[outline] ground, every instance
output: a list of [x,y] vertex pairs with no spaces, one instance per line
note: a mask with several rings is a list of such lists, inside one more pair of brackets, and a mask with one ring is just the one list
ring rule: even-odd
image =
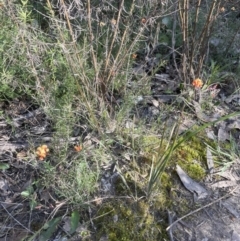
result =
[[[27,47],[30,66],[32,60],[41,62],[42,54],[47,60],[40,69],[30,69],[41,73],[36,81],[37,91],[27,87],[33,83],[29,72],[24,76],[26,94],[14,87],[5,83],[7,74],[2,70],[0,94],[0,225],[0,241],[46,240],[57,241],[73,240],[130,241],[134,240],[207,241],[240,241],[240,187],[239,132],[240,128],[239,99],[239,51],[239,43],[233,39],[239,34],[231,24],[232,20],[239,24],[237,3],[228,1],[221,13],[209,42],[208,52],[210,56],[202,75],[204,85],[199,88],[189,83],[184,87],[175,68],[175,64],[180,68],[178,56],[174,59],[168,43],[171,31],[168,27],[169,21],[167,17],[163,18],[164,27],[160,31],[162,39],[146,40],[146,46],[135,50],[129,65],[127,83],[123,83],[125,73],[114,73],[116,78],[111,91],[104,96],[104,108],[99,107],[96,102],[102,103],[99,95],[93,103],[94,118],[89,121],[91,108],[84,106],[84,95],[80,94],[82,83],[76,86],[68,67],[61,58],[67,51],[60,54],[51,49],[47,57],[43,54],[45,45],[34,37],[36,28],[25,36],[24,27],[20,36],[32,44]],[[107,7],[101,19],[102,31],[109,16]],[[21,68],[14,72],[14,83],[20,82]],[[149,35],[156,26],[154,20],[147,28]],[[227,44],[230,56],[226,56],[220,52]],[[20,59],[7,58],[6,62],[18,64]],[[13,47],[20,51],[22,47],[16,40]],[[207,3],[203,3],[201,11],[207,10]],[[225,35],[233,36],[223,42]],[[116,22],[111,22],[111,29],[114,29]],[[88,68],[85,74],[93,75]],[[127,5],[124,14],[130,11]],[[75,59],[69,62],[73,67]],[[141,24],[147,23],[142,17]],[[124,15],[124,22],[129,18]],[[220,25],[222,30],[216,31]],[[231,30],[238,34],[232,35]],[[76,89],[80,90],[77,96]]]

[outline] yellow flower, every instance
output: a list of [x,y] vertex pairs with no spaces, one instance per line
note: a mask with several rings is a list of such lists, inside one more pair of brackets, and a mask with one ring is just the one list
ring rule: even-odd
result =
[[201,88],[203,85],[203,81],[201,79],[197,78],[198,79],[193,80],[192,85],[196,88]]
[[36,154],[37,155],[39,160],[44,160],[45,159],[47,154],[49,151],[49,149],[47,145],[41,145],[43,146],[39,146],[37,149]]

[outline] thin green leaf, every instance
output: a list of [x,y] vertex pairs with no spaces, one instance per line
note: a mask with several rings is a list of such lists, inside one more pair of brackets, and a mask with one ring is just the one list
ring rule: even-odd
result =
[[39,237],[39,241],[47,241],[49,238],[50,240],[50,238],[55,231],[59,222],[60,222],[61,218],[59,217],[57,218],[55,218],[49,221],[46,225],[46,227],[48,227],[46,231],[41,232],[40,236]]
[[31,199],[29,204],[30,206],[31,211],[32,210],[36,207],[38,203],[37,204],[36,200],[32,199],[32,201]]
[[28,197],[32,194],[27,190],[24,190],[26,191],[21,192],[21,196],[24,197]]
[[26,190],[22,192],[21,193],[22,196],[24,197],[28,197],[35,192],[34,191],[34,190],[32,185],[28,186]]
[[173,154],[181,144],[187,141],[198,134],[200,132],[208,127],[213,125],[217,123],[236,116],[240,115],[240,112],[236,112],[231,114],[222,117],[215,121],[207,123],[203,125],[195,130],[191,131],[193,130],[188,131],[184,134],[178,140],[178,131],[179,125],[174,125],[170,134],[169,141],[167,145],[167,148],[164,154],[159,156],[156,162],[157,162],[156,166],[152,165],[149,179],[147,195],[148,197],[150,196],[152,191],[164,170],[168,162]]
[[71,229],[70,230],[70,234],[73,234],[76,230],[78,227],[79,222],[80,218],[80,216],[78,212],[78,210],[77,212],[76,210],[72,212],[70,222]]
[[0,168],[1,170],[5,170],[10,168],[10,165],[5,163],[0,163]]

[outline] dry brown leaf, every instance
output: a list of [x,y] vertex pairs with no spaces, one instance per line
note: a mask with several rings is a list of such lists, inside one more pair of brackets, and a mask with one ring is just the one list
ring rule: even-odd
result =
[[176,170],[182,182],[186,189],[187,189],[191,192],[197,194],[197,198],[200,199],[205,198],[208,194],[207,190],[195,181],[188,176],[182,169],[179,165],[177,165]]

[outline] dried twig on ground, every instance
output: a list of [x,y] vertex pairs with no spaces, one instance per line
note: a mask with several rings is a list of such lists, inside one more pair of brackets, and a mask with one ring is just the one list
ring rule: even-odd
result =
[[216,203],[232,194],[238,187],[235,188],[230,192],[214,201],[195,210],[183,216],[177,220],[175,221],[170,225],[166,228],[166,232],[167,231],[173,227],[174,225],[182,220],[187,217],[204,209],[205,208],[210,206],[214,204],[215,203]]

